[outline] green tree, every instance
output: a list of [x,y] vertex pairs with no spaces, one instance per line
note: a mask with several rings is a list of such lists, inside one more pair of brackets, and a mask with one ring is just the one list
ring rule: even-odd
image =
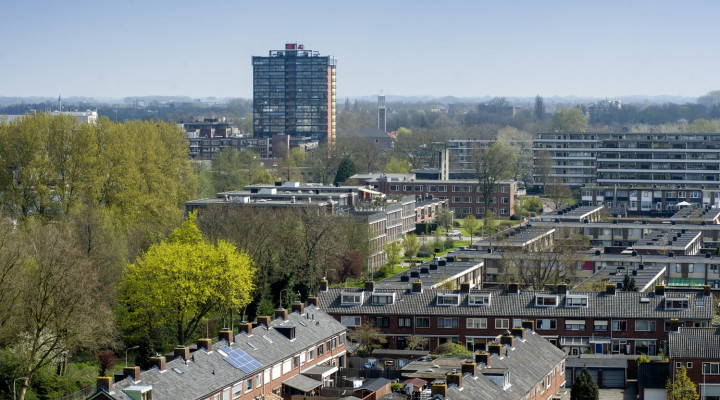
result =
[[463,223],[463,227],[467,232],[470,236],[470,242],[472,245],[473,237],[480,231],[481,227],[481,221],[478,221],[473,215],[469,215],[464,218]]
[[571,400],[599,400],[599,393],[598,386],[585,366],[583,368],[574,381],[571,391]]
[[474,354],[464,346],[456,343],[447,342],[436,347],[433,354],[438,356],[459,357],[470,357]]
[[698,400],[699,396],[697,392],[697,387],[689,377],[688,378],[686,369],[683,365],[681,368],[674,370],[674,378],[668,378],[666,385],[666,398],[674,400]]
[[354,341],[358,343],[358,354],[364,357],[370,355],[373,349],[381,348],[383,344],[387,343],[386,337],[381,334],[379,329],[367,323],[363,323],[361,326],[356,328],[349,333],[349,335]]
[[412,335],[407,338],[406,347],[409,350],[420,350],[424,349],[428,346],[429,340],[428,338],[415,335]]
[[405,236],[403,240],[403,246],[404,256],[409,257],[411,262],[417,254],[421,246],[420,242],[417,237],[414,233],[410,233]]
[[502,141],[497,141],[486,149],[479,148],[475,151],[472,157],[475,171],[478,181],[478,190],[483,197],[485,214],[488,215],[490,200],[492,195],[496,190],[502,180],[511,178],[514,170],[513,168],[517,156],[513,151],[505,146]]
[[391,268],[396,265],[400,264],[402,261],[400,254],[401,250],[401,246],[397,240],[386,244],[384,247],[386,262],[387,266]]
[[395,157],[391,157],[386,164],[383,170],[386,173],[407,173],[411,172],[411,166],[407,160],[401,159]]
[[562,108],[558,108],[555,112],[552,118],[551,127],[552,131],[557,132],[583,132],[587,129],[588,123],[587,118],[581,109],[575,108],[569,110]]
[[355,164],[348,158],[343,158],[338,167],[337,172],[335,176],[334,183],[336,184],[340,184],[344,183],[347,179],[356,174]]
[[543,121],[544,120],[546,115],[545,107],[543,98],[539,95],[537,95],[535,99],[534,113],[535,119],[539,121]]
[[684,129],[688,132],[697,133],[716,133],[720,132],[720,131],[715,123],[706,119],[696,119]]
[[447,231],[449,231],[452,229],[454,216],[453,211],[446,207],[439,210],[436,214],[434,222],[440,227],[441,227]]
[[152,246],[136,262],[128,267],[121,283],[121,301],[127,310],[122,322],[125,331],[147,336],[153,326],[164,326],[174,329],[178,344],[185,344],[196,331],[200,323],[211,311],[231,310],[242,310],[251,300],[255,270],[249,257],[227,241],[221,240],[214,244],[205,239],[197,226],[195,214],[191,214],[170,236],[160,243]]

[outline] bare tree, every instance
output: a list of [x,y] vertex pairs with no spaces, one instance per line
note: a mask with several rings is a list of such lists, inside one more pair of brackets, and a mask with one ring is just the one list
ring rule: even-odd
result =
[[500,141],[497,141],[487,149],[479,148],[475,150],[472,157],[475,171],[477,175],[478,183],[478,189],[483,196],[485,213],[487,215],[489,210],[490,198],[497,188],[501,180],[510,178],[512,175],[512,167],[516,157],[513,151],[509,149]]
[[549,200],[548,204],[555,210],[561,209],[575,202],[574,201],[572,190],[558,178],[550,178],[549,182],[546,182],[544,189],[544,195]]

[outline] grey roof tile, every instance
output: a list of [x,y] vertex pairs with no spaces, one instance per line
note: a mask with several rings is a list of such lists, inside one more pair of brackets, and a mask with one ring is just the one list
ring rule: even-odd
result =
[[678,332],[670,332],[669,337],[669,357],[672,359],[682,358],[691,359],[720,359],[720,327],[710,327],[708,328],[680,328]]

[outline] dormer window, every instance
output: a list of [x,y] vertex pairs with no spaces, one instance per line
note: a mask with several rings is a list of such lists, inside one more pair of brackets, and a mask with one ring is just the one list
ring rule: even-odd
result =
[[543,295],[539,294],[537,295],[536,296],[536,306],[545,307],[556,307],[558,304],[558,296],[556,295]]
[[442,306],[456,306],[459,304],[460,296],[457,294],[438,294],[436,304]]
[[587,295],[566,295],[565,302],[565,306],[568,307],[587,307],[588,305],[588,299]]
[[468,296],[468,305],[473,306],[489,306],[491,301],[491,294],[489,293],[484,293],[482,294],[472,294]]
[[392,304],[394,303],[394,299],[395,293],[388,293],[384,294],[373,294],[371,298],[371,303],[374,305],[381,305]]
[[358,305],[362,304],[363,300],[363,292],[342,292],[341,295],[341,305]]
[[665,309],[667,310],[678,309],[688,309],[689,307],[689,300],[687,297],[681,298],[667,298],[666,296],[665,301]]

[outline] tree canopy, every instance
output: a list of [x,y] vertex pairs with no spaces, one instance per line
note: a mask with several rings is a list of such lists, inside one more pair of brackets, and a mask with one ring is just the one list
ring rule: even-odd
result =
[[574,381],[571,391],[571,400],[599,400],[599,392],[598,387],[586,367],[583,368]]
[[552,131],[559,132],[583,132],[587,129],[588,123],[587,117],[585,115],[580,109],[576,108],[570,109],[558,108],[552,117],[551,126]]
[[699,396],[696,385],[693,382],[688,376],[685,366],[674,369],[674,378],[668,378],[666,385],[666,398],[676,400],[698,400]]

